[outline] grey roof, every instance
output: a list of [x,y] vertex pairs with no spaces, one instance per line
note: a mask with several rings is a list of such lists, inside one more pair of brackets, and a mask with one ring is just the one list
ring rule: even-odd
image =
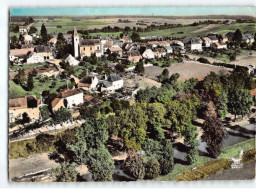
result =
[[229,32],[225,34],[226,37],[233,38],[234,36],[234,32]]
[[219,39],[215,36],[208,36],[208,38],[210,38],[212,40],[217,40]]
[[186,44],[200,44],[199,40],[197,38],[185,37],[187,38],[183,39],[183,43]]
[[80,45],[91,45],[100,44],[100,40],[98,39],[80,39],[79,43],[80,41]]
[[120,80],[122,80],[122,78],[116,74],[110,74],[107,79],[107,80],[112,82]]
[[171,50],[174,49],[170,46],[165,46],[164,48],[167,50]]
[[41,45],[43,46],[39,45],[41,46],[37,46],[36,45],[35,50],[37,53],[47,52],[51,52],[51,48],[48,46]]
[[253,39],[253,36],[250,34],[243,34],[242,37],[242,39]]
[[107,88],[112,86],[112,83],[108,81],[102,80],[101,82],[100,80],[98,84],[101,85],[102,85]]

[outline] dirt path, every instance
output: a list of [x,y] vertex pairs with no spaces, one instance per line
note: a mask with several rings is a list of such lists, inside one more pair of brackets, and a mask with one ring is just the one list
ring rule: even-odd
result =
[[197,33],[207,31],[212,29],[216,29],[214,28],[224,25],[222,24],[210,24],[208,25],[193,32],[193,33]]
[[24,176],[24,175],[37,172],[54,167],[58,166],[58,162],[57,164],[54,160],[50,160],[48,156],[48,153],[42,153],[44,154],[40,154],[32,155],[27,158],[10,159],[9,162],[9,179],[16,177]]
[[251,180],[255,179],[255,162],[256,161],[252,162],[243,166],[243,168],[239,169],[234,169],[226,170],[216,173],[216,174],[203,179],[204,180]]

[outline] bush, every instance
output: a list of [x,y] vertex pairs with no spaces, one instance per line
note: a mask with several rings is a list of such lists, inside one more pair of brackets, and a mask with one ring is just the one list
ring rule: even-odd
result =
[[197,167],[196,169],[192,170],[185,171],[185,172],[181,174],[176,177],[176,181],[193,181],[198,180],[202,178],[207,177],[216,173],[219,171],[229,169],[231,168],[231,163],[232,161],[228,159],[218,159],[220,160],[216,160],[210,161],[204,164]]
[[254,161],[255,161],[256,150],[254,149],[252,149],[247,151],[243,154],[242,159],[242,163],[248,163]]
[[200,63],[211,64],[208,59],[200,57],[200,58],[196,60],[200,62]]
[[160,173],[160,165],[158,161],[156,160],[158,159],[153,158],[149,160],[148,160],[146,164],[145,165],[145,178],[148,179],[153,179],[157,177]]

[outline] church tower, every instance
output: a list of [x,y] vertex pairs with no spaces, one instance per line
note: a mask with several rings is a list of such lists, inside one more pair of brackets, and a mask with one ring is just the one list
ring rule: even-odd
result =
[[73,50],[74,57],[79,57],[80,56],[79,53],[79,36],[76,29],[74,27],[73,35],[72,36]]

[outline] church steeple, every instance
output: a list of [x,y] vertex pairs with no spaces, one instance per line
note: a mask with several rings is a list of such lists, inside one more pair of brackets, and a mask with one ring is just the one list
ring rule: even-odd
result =
[[79,36],[75,27],[74,29],[72,37],[73,49],[74,58],[75,57],[79,57]]

